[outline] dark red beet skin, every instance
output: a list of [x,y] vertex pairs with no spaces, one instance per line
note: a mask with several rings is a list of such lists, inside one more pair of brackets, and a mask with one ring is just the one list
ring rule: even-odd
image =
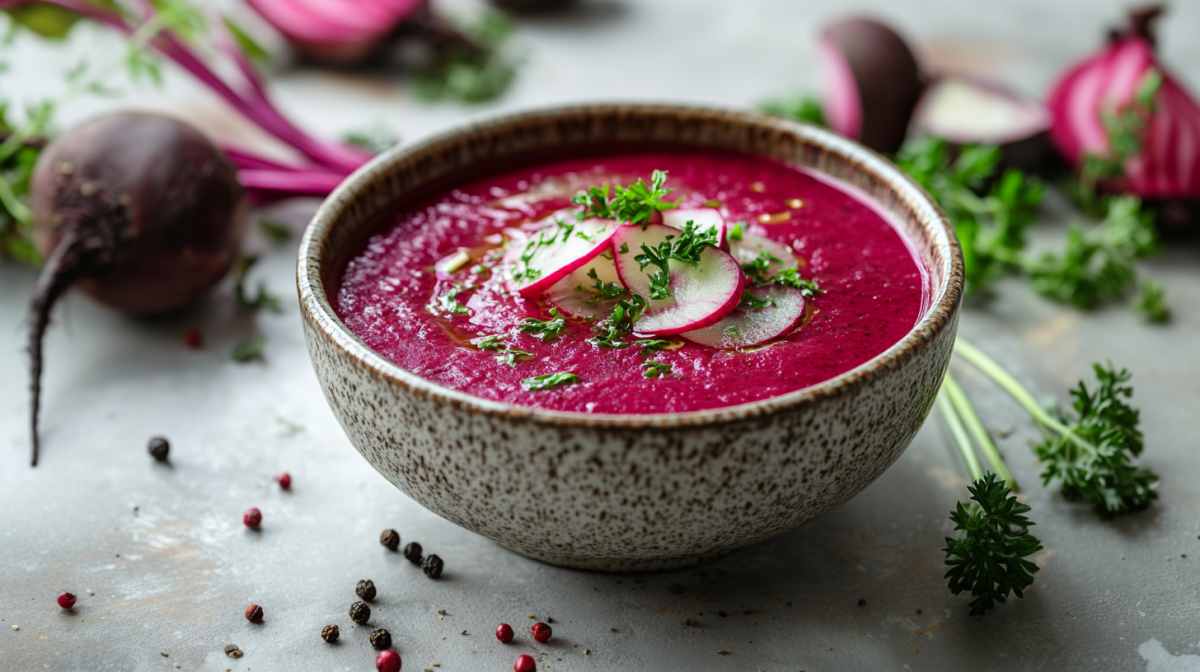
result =
[[227,273],[238,253],[247,226],[249,207],[245,192],[236,179],[236,168],[208,138],[184,122],[153,114],[117,113],[87,122],[59,136],[42,153],[33,173],[31,192],[35,240],[46,261],[31,298],[31,324],[33,465],[37,460],[38,441],[37,426],[42,358],[41,343],[53,304],[68,287],[76,286],[101,303],[130,314],[152,314],[175,310],[196,301]]

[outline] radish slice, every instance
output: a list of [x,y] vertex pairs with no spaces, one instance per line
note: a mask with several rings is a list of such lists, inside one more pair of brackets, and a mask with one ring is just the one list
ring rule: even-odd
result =
[[715,229],[717,236],[717,248],[728,249],[726,242],[726,223],[719,210],[712,208],[701,208],[685,210],[670,210],[662,211],[662,224],[683,231],[688,221],[693,222],[697,230],[701,232],[710,229]]
[[[602,253],[584,266],[576,270],[550,288],[545,295],[547,301],[568,316],[581,319],[594,320],[606,317],[620,300],[628,296],[627,291],[619,297],[606,299],[596,290],[595,285],[597,279],[605,286],[611,288],[613,284],[624,289],[609,253]],[[595,273],[596,278],[592,278],[588,273]]]
[[[659,300],[651,300],[644,314],[632,327],[635,332],[654,335],[668,335],[702,328],[717,323],[736,308],[744,286],[744,276],[738,263],[729,254],[709,245],[701,252],[699,262],[695,265],[675,260],[669,261],[670,277],[668,286],[674,296]],[[636,226],[622,226],[613,240],[614,257],[618,274],[623,284],[633,293],[649,298],[651,275],[659,271],[657,267],[649,265],[642,270],[635,259],[643,246],[655,247],[669,238],[679,235],[679,231],[668,226],[651,224],[644,230]]]
[[741,240],[730,240],[730,246],[731,254],[742,264],[750,263],[760,258],[763,253],[770,255],[771,260],[764,276],[771,277],[784,270],[798,267],[798,262],[790,247],[766,237],[744,232]]
[[505,260],[507,267],[506,276],[508,289],[526,298],[539,295],[604,251],[613,237],[621,227],[614,220],[588,219],[573,225],[564,224],[562,220],[545,227],[522,243],[513,243]]
[[805,313],[805,299],[799,290],[779,285],[749,287],[746,292],[758,298],[773,301],[774,305],[759,309],[737,309],[719,322],[706,328],[681,333],[680,336],[698,344],[720,349],[731,349],[748,347],[767,342],[791,331],[802,321]]

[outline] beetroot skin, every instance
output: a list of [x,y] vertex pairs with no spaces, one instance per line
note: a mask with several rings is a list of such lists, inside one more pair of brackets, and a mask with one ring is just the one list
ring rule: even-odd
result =
[[33,174],[31,192],[35,240],[46,261],[31,299],[29,345],[31,355],[33,462],[36,466],[38,441],[37,426],[42,358],[42,340],[53,304],[69,286],[76,286],[99,302],[129,314],[154,314],[178,309],[197,300],[226,274],[237,256],[247,225],[250,207],[233,165],[209,139],[187,124],[163,116],[138,113],[118,113],[92,120],[61,135],[42,152]]

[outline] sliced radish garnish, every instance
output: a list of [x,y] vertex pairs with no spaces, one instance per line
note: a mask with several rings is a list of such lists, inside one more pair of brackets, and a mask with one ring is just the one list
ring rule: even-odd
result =
[[784,270],[798,267],[798,262],[790,247],[766,237],[744,232],[740,240],[730,240],[730,251],[740,264],[752,263],[761,258],[767,260],[769,264],[763,277],[771,277]]
[[[545,295],[546,300],[565,314],[571,317],[590,320],[600,319],[608,315],[619,301],[628,295],[621,283],[610,253],[606,252],[594,258],[587,264],[574,271],[549,289]],[[614,296],[619,288],[622,292],[620,296]],[[598,280],[601,284],[601,288],[595,287]]]
[[589,219],[573,224],[560,221],[543,228],[523,242],[514,242],[505,258],[508,289],[528,298],[539,295],[604,251],[613,237],[621,227],[614,220]]
[[644,230],[636,226],[622,226],[612,242],[617,271],[622,283],[632,292],[648,299],[649,305],[644,314],[632,327],[635,332],[656,335],[668,335],[702,328],[718,322],[736,308],[744,285],[744,276],[738,263],[728,254],[712,246],[704,247],[696,265],[672,259],[667,263],[671,273],[667,284],[673,296],[663,299],[649,300],[652,276],[661,270],[652,264],[642,269],[634,258],[642,252],[642,247],[655,248],[669,239],[681,235],[678,230],[662,225],[650,224]]
[[726,223],[719,210],[712,208],[701,208],[685,210],[670,210],[662,211],[662,224],[682,231],[689,221],[693,222],[697,231],[703,232],[709,229],[715,230],[717,235],[717,248],[728,249],[726,242]]
[[805,299],[799,290],[779,285],[749,287],[746,292],[761,301],[768,301],[772,304],[759,309],[739,308],[714,325],[701,329],[681,333],[680,336],[698,344],[720,349],[742,348],[761,344],[787,333],[799,325],[805,315]]

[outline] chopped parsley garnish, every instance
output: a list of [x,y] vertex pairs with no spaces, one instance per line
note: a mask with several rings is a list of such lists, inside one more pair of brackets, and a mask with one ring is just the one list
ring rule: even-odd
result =
[[499,351],[504,345],[500,342],[507,336],[503,335],[490,335],[485,337],[476,344],[481,350],[494,350]]
[[781,263],[783,261],[766,251],[760,251],[759,255],[751,261],[742,264],[742,268],[746,275],[758,284],[767,284],[769,281],[767,274],[771,263]]
[[259,261],[258,255],[248,254],[243,254],[235,261],[232,271],[235,281],[235,296],[239,307],[255,310],[263,309],[278,313],[282,311],[282,302],[280,298],[270,293],[266,288],[265,283],[260,282],[254,295],[249,294],[246,288],[246,279],[250,271]]
[[462,315],[466,315],[470,314],[470,309],[458,301],[457,297],[460,292],[466,291],[476,288],[472,285],[454,284],[450,290],[438,296],[436,308],[444,313]]
[[670,375],[672,371],[672,366],[668,363],[652,361],[647,361],[641,365],[644,370],[642,374],[645,378],[658,378],[662,376]]
[[664,171],[654,170],[652,174],[651,185],[647,186],[640,177],[635,183],[627,187],[617,186],[611,188],[613,195],[610,199],[610,185],[594,186],[587,191],[578,192],[571,201],[576,205],[582,206],[583,210],[577,215],[580,220],[592,217],[614,219],[632,225],[640,225],[644,229],[649,223],[651,215],[656,212],[676,208],[682,200],[672,202],[664,199],[673,189],[663,188],[668,174]]
[[673,341],[656,339],[637,340],[632,344],[640,346],[642,349],[640,354],[644,355],[648,355],[654,352],[667,349],[673,345]]
[[735,326],[729,326],[724,329],[723,332],[724,335],[731,338],[740,338],[741,336],[740,330]]
[[651,247],[645,244],[641,245],[642,253],[635,256],[635,260],[643,271],[649,265],[653,265],[661,269],[650,276],[650,299],[655,300],[669,298],[672,294],[669,288],[670,271],[669,263],[672,259],[695,265],[699,263],[701,253],[705,247],[717,244],[717,231],[709,227],[700,232],[693,222],[689,221],[680,235],[670,235],[655,247]]
[[504,335],[489,335],[477,342],[476,346],[485,351],[492,351],[496,353],[495,357],[497,361],[505,364],[511,367],[515,367],[515,363],[518,358],[525,359],[536,357],[533,353],[515,349],[508,345],[500,342],[507,337]]
[[496,360],[511,367],[515,367],[515,364],[518,359],[531,359],[535,357],[533,353],[526,351],[518,350],[507,346],[504,351],[496,355]]
[[744,222],[739,222],[730,227],[727,233],[727,237],[731,240],[735,241],[739,241],[743,240],[746,223]]
[[769,297],[760,297],[747,290],[744,290],[738,306],[738,310],[758,310],[776,306],[775,301]]
[[578,290],[586,290],[592,295],[584,300],[584,304],[594,307],[607,300],[617,299],[625,295],[628,291],[619,283],[605,283],[601,281],[595,269],[590,269],[586,275],[593,281],[590,287],[585,288],[581,285],[576,288]]
[[265,348],[267,341],[267,337],[260,335],[248,339],[237,344],[231,352],[231,358],[235,361],[243,363],[262,358],[262,354]]
[[1142,282],[1140,295],[1132,307],[1134,311],[1142,314],[1147,321],[1155,323],[1164,323],[1170,320],[1170,312],[1164,302],[1165,290],[1159,283],[1147,279]]
[[569,372],[559,372],[524,379],[521,384],[526,390],[531,391],[544,390],[563,385],[575,384],[582,381],[576,374]]
[[550,313],[556,318],[549,321],[542,321],[535,318],[525,318],[520,327],[522,332],[537,336],[544,342],[549,341],[559,336],[568,328],[565,320],[559,311],[555,308],[551,308]]
[[629,251],[628,243],[624,242],[622,242],[619,252],[621,253],[619,254],[627,254]]
[[775,283],[800,290],[803,296],[810,298],[818,294],[823,294],[824,292],[815,281],[804,279],[799,276],[798,269],[793,268],[783,270],[772,279]]
[[596,326],[596,335],[587,341],[599,347],[620,348],[629,347],[630,343],[622,342],[615,340],[632,331],[632,325],[640,319],[647,306],[646,300],[637,294],[633,294],[630,299],[619,301],[608,317]]

